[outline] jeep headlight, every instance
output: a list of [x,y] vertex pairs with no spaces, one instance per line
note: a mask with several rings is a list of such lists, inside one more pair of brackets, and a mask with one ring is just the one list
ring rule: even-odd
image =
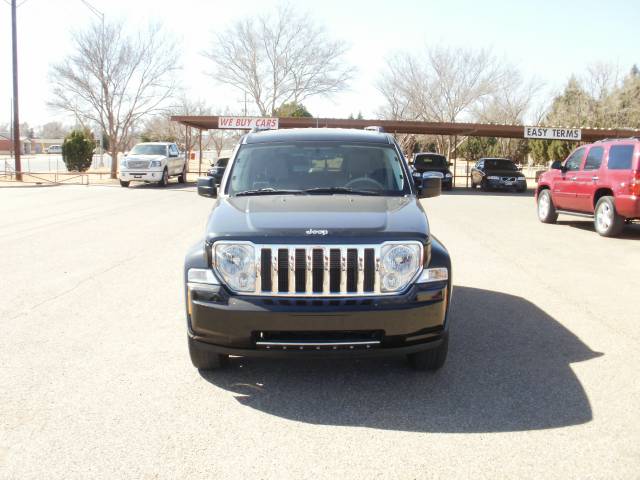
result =
[[253,246],[242,244],[215,244],[214,262],[216,270],[228,286],[234,291],[251,292],[255,291],[255,259]]
[[498,176],[488,176],[487,179],[490,180],[498,180],[501,178]]
[[161,165],[161,161],[159,160],[153,160],[149,162],[149,167],[153,168],[154,167],[160,167]]
[[380,269],[381,283],[380,287],[382,292],[395,292],[404,289],[415,276],[418,271],[421,267],[421,247],[417,244],[388,244],[381,247],[381,264]]

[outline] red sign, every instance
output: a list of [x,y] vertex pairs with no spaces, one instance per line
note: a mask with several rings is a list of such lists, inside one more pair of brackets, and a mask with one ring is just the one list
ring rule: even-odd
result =
[[278,118],[260,117],[218,117],[218,129],[243,129],[250,130],[255,128],[261,130],[278,129]]

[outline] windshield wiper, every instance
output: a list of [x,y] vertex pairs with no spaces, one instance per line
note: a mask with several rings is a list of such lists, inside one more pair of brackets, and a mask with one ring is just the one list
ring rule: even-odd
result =
[[298,194],[304,193],[303,191],[299,190],[276,189],[271,187],[264,188],[251,190],[242,191],[235,194],[235,196],[263,195]]
[[347,194],[362,195],[379,196],[383,193],[370,190],[356,190],[351,188],[343,187],[318,187],[304,190],[303,193],[310,194]]

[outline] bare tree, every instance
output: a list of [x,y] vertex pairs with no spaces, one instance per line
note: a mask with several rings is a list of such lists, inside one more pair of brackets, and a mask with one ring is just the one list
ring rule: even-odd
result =
[[[497,92],[510,76],[512,68],[494,56],[490,50],[478,50],[467,48],[454,48],[443,46],[427,48],[422,54],[397,53],[387,60],[387,68],[378,81],[378,88],[385,98],[386,104],[382,111],[388,113],[392,118],[444,122],[452,122],[473,118],[474,109]],[[444,136],[437,140],[441,148],[451,155],[452,139]]]
[[348,66],[344,57],[347,49],[344,42],[330,38],[324,28],[316,24],[308,15],[299,12],[289,5],[283,5],[278,8],[274,15],[260,15],[238,21],[226,30],[216,34],[212,48],[202,54],[213,63],[216,71],[211,74],[217,81],[237,88],[250,96],[262,115],[270,115],[283,104],[289,102],[301,103],[310,96],[335,94],[345,89],[354,72],[353,68]]
[[50,104],[58,109],[72,113],[80,124],[87,126],[98,125],[105,133],[108,139],[112,159],[111,176],[116,179],[118,151],[122,150],[133,127],[148,114],[160,111],[173,93],[175,86],[173,73],[178,69],[178,51],[175,40],[157,24],[134,35],[128,35],[121,21],[105,24],[95,23],[85,30],[76,32],[73,37],[75,51],[61,62],[53,65],[51,75],[54,97]]
[[69,128],[64,126],[61,122],[53,121],[54,122],[49,122],[41,126],[38,131],[38,138],[59,139],[64,138],[67,133],[69,132]]
[[142,138],[146,141],[168,141],[175,142],[187,151],[193,150],[196,140],[196,136],[192,134],[189,128],[170,120],[171,115],[212,115],[213,109],[202,99],[193,100],[183,91],[176,102],[161,113],[149,117],[145,124],[142,134]]

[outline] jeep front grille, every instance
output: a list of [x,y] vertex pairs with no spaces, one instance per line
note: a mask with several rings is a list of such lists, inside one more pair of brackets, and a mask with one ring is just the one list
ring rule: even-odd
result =
[[337,296],[379,293],[378,271],[379,247],[355,245],[350,247],[314,246],[257,246],[257,281],[256,294],[263,295],[312,296]]
[[[238,244],[251,244],[255,257],[255,290],[238,292],[247,295],[294,297],[345,297],[394,295],[400,292],[381,292],[381,252],[384,245],[418,243],[414,241],[387,241],[382,244],[318,245],[258,244],[239,240]],[[423,264],[423,251],[420,245],[419,265]],[[220,243],[231,244],[237,243],[232,241],[224,241]],[[413,279],[409,284],[420,274],[417,270]],[[215,260],[212,265],[216,270]]]

